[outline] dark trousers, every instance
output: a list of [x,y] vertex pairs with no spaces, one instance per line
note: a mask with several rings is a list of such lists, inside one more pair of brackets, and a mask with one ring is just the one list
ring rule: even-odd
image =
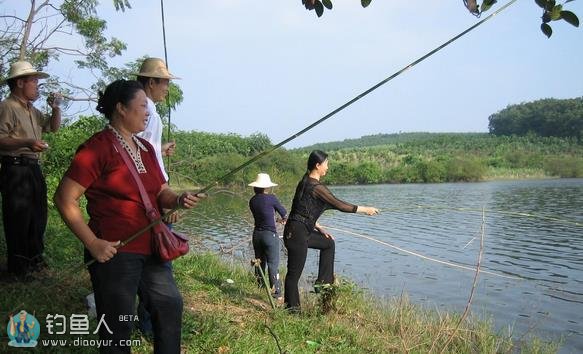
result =
[[[183,305],[182,298],[177,288],[169,263],[162,262],[153,256],[149,256],[120,252],[107,262],[103,263],[93,263],[89,268],[95,296],[97,315],[98,321],[104,314],[104,319],[110,331],[102,325],[99,330],[99,337],[103,340],[112,340],[112,345],[100,349],[100,353],[130,353],[131,348],[125,345],[124,341],[130,338],[135,310],[136,295],[140,289],[142,300],[152,319],[154,335],[154,353],[180,353],[182,313]],[[121,316],[125,316],[130,321],[123,321]]]
[[[138,288],[138,299],[139,299],[137,308],[136,312],[139,319],[138,326],[139,330],[141,331],[143,335],[148,336],[152,336],[154,335],[153,331],[153,327],[150,313],[147,311],[146,306],[144,302],[142,292]],[[173,224],[165,223],[167,227],[171,230],[173,229]],[[168,266],[172,269],[172,265],[171,262],[167,262]]]
[[[252,240],[255,256],[256,258],[261,260],[260,266],[264,273],[268,270],[270,286],[273,290],[273,297],[281,297],[281,290],[280,279],[278,270],[280,257],[280,242],[276,233],[269,230],[254,230]],[[259,284],[263,286],[263,281],[259,269],[256,267],[255,272]]]
[[37,163],[23,164],[13,164],[3,160],[0,172],[0,184],[2,199],[2,213],[7,251],[7,271],[16,274],[25,274],[43,263],[42,255],[44,248],[44,236],[47,220],[47,192],[45,180],[40,167]]
[[309,230],[303,223],[293,220],[288,220],[284,232],[284,242],[288,252],[288,257],[287,274],[285,280],[285,289],[284,294],[286,307],[295,310],[299,310],[300,306],[300,301],[298,285],[306,260],[308,248],[319,249],[320,251],[318,276],[316,282],[322,284],[333,283],[334,277],[335,242],[315,230]]

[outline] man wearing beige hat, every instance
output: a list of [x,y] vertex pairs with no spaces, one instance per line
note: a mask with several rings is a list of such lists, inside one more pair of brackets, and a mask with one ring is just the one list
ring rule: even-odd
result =
[[[147,58],[141,65],[139,73],[136,73],[138,81],[143,84],[147,99],[148,120],[145,130],[138,135],[151,143],[155,150],[158,163],[166,181],[169,179],[163,161],[163,156],[171,156],[174,152],[175,146],[175,142],[168,142],[162,145],[163,125],[162,120],[156,109],[155,103],[163,102],[168,94],[170,81],[172,79],[179,79],[169,72],[164,61],[158,58]],[[148,299],[144,298],[145,292],[138,290],[139,302],[137,311],[139,319],[138,327],[145,336],[153,335],[153,329],[149,311],[147,310],[148,304]],[[177,221],[178,214],[174,213],[168,219],[164,220],[168,226]],[[172,266],[169,261],[168,266]]]
[[50,147],[42,138],[42,132],[58,131],[61,120],[61,112],[59,105],[61,97],[58,93],[47,102],[53,111],[48,120],[32,103],[39,98],[38,81],[48,77],[46,73],[38,71],[27,61],[19,61],[12,64],[7,78],[3,83],[7,83],[11,92],[10,96],[0,103],[0,184],[2,199],[2,212],[7,250],[7,267],[9,273],[23,275],[44,266],[42,255],[44,248],[44,235],[47,219],[47,206],[46,183],[39,164],[39,155]]
[[137,81],[141,82],[144,87],[145,92],[148,99],[148,106],[147,108],[149,116],[145,130],[139,136],[149,141],[155,149],[158,162],[165,178],[168,182],[168,176],[163,163],[163,156],[171,156],[174,152],[175,146],[175,142],[169,142],[162,145],[163,124],[160,115],[157,113],[155,103],[163,102],[168,94],[169,88],[170,80],[179,78],[172,75],[168,70],[164,61],[158,58],[146,58],[142,64],[139,73],[137,73]]

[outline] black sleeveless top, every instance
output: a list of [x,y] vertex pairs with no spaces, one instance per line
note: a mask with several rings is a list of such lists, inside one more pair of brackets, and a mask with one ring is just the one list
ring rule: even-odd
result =
[[329,189],[314,178],[308,177],[301,180],[296,188],[291,210],[288,220],[293,220],[301,222],[310,230],[314,229],[316,222],[323,212],[328,209],[335,209],[343,212],[352,213],[356,213],[357,206],[338,199],[331,193]]

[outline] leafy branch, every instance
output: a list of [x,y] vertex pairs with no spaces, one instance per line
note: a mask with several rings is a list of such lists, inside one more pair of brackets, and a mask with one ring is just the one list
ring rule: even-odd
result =
[[[563,20],[576,27],[579,27],[579,20],[575,13],[563,9],[563,5],[575,0],[568,0],[563,4],[556,4],[556,0],[535,0],[536,4],[543,9],[541,29],[544,34],[549,38],[552,34],[552,29],[548,22],[552,21]],[[483,0],[480,5],[477,0],[463,0],[464,5],[472,15],[479,17],[484,12],[488,11],[493,5],[497,3],[497,0]],[[333,10],[332,0],[302,0],[302,4],[309,10],[315,10],[318,17],[323,16],[324,9]],[[365,8],[371,4],[372,0],[360,0],[362,7]]]
[[[331,0],[302,0],[302,4],[304,5],[306,9],[311,10],[315,10],[318,17],[322,17],[325,8],[332,11],[333,5]],[[363,8],[368,7],[373,0],[361,0],[361,4]]]
[[[563,10],[563,4],[556,4],[555,0],[535,0],[536,4],[543,9],[542,22],[541,26],[541,30],[549,39],[551,36],[553,31],[549,23],[552,21],[557,21],[561,19],[574,26],[579,28],[579,20],[577,16],[571,11]],[[567,0],[564,4],[574,1],[575,0]]]
[[[118,39],[105,37],[106,22],[97,16],[98,0],[30,0],[30,5],[20,14],[1,13],[0,18],[5,26],[0,32],[0,81],[7,76],[10,63],[19,60],[26,60],[39,70],[45,68],[50,62],[59,61],[61,56],[66,56],[74,59],[78,68],[88,70],[93,76],[100,77],[109,66],[107,62],[109,58],[121,55],[127,45]],[[75,89],[75,85],[68,85],[53,74],[40,92],[44,95],[49,90],[59,91],[67,97],[64,101],[87,100],[92,100],[95,94],[87,95],[87,90]],[[124,10],[130,7],[129,0],[113,0],[113,4],[119,9]],[[0,91],[0,97],[6,95],[7,86],[1,86]],[[78,38],[82,44],[78,45]],[[84,97],[77,97],[78,93]]]

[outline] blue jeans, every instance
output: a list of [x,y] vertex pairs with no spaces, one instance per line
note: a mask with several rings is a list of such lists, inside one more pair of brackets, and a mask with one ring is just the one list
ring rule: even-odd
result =
[[107,262],[103,263],[93,263],[89,268],[95,296],[97,315],[98,321],[103,314],[105,321],[111,333],[102,325],[99,331],[99,338],[105,340],[112,340],[113,345],[100,348],[100,353],[131,353],[131,348],[121,341],[129,339],[132,331],[136,297],[139,289],[146,308],[151,315],[154,334],[154,353],[180,353],[183,302],[173,277],[172,270],[168,263],[159,261],[156,257],[137,254],[120,252]]
[[[274,291],[273,296],[277,298],[281,296],[281,287],[279,274],[278,270],[280,257],[280,242],[277,234],[269,230],[254,230],[252,241],[255,254],[255,258],[260,259],[261,263],[260,265],[264,273],[267,266],[268,269],[270,286]],[[255,272],[259,286],[263,285],[263,281],[259,269],[256,268]]]

